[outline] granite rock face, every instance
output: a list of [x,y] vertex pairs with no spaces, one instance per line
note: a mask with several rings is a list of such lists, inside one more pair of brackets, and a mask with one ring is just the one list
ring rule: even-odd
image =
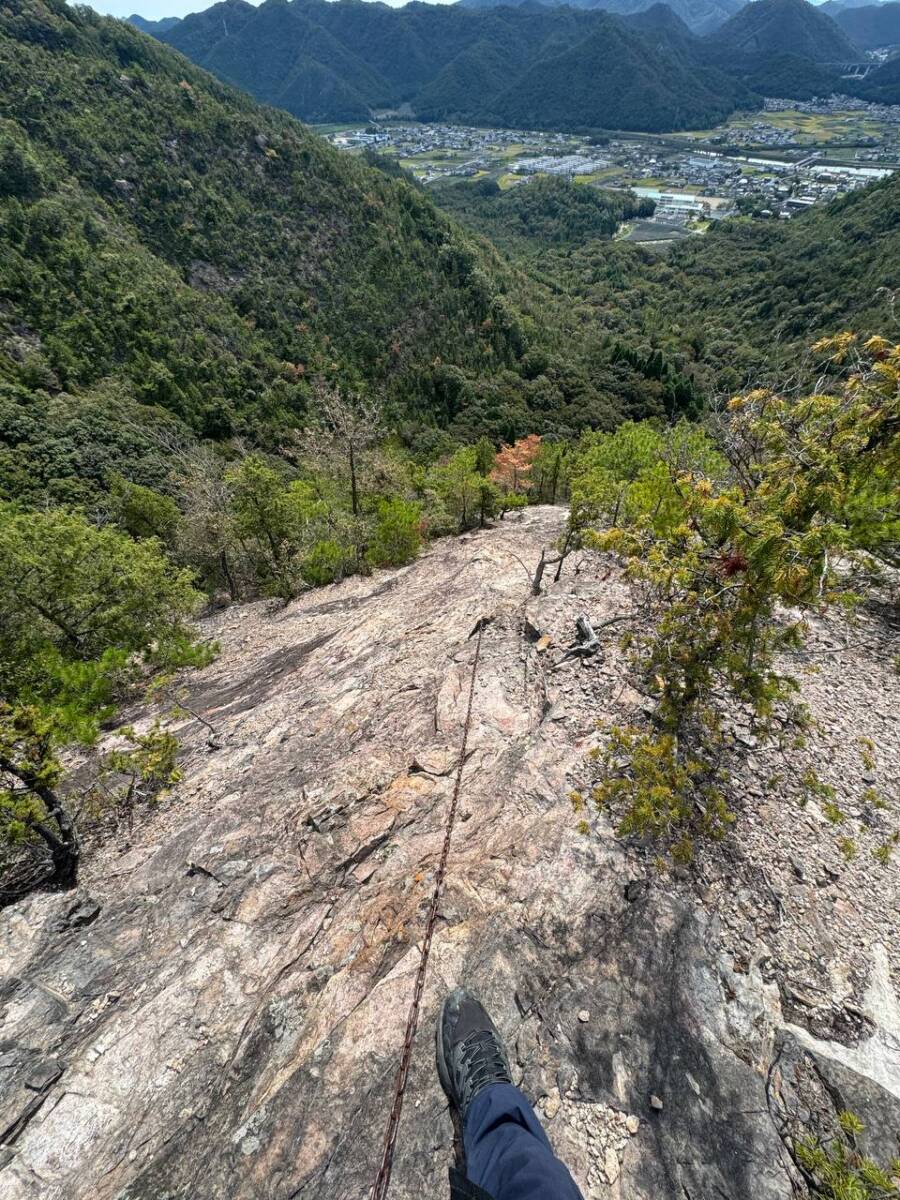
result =
[[[611,568],[570,561],[560,582],[531,599],[527,572],[562,526],[561,510],[532,509],[494,529],[435,545],[412,567],[315,591],[277,614],[258,604],[210,617],[207,630],[223,645],[219,660],[190,680],[191,702],[219,731],[214,743],[189,719],[181,727],[184,776],[175,793],[141,820],[128,844],[113,840],[93,850],[77,893],[35,896],[0,913],[0,1195],[5,1200],[362,1200],[374,1179],[452,784],[479,618],[487,616],[460,807],[390,1191],[395,1200],[445,1195],[452,1129],[434,1071],[432,1023],[443,993],[460,982],[480,993],[508,1040],[515,1070],[589,1200],[787,1200],[798,1178],[783,1136],[793,1120],[831,1120],[836,1107],[852,1107],[867,1123],[873,1151],[894,1154],[900,1122],[900,1028],[895,991],[897,947],[873,936],[847,950],[844,985],[824,1000],[860,1014],[850,1034],[834,1040],[784,1006],[794,903],[777,870],[790,874],[790,850],[770,852],[768,880],[783,904],[776,927],[764,889],[753,889],[754,838],[698,862],[696,880],[658,878],[648,848],[622,846],[603,817],[579,833],[568,792],[586,781],[585,755],[597,738],[596,723],[640,702],[613,641],[595,659],[557,664],[581,612],[600,623],[633,603],[627,583]],[[834,922],[840,878],[798,909],[797,925]],[[746,891],[745,933],[735,932],[733,906],[713,904],[717,890]],[[879,884],[880,907],[896,898],[896,868]],[[746,827],[763,839],[767,817],[750,805]],[[848,878],[861,917],[868,921],[868,894]]]

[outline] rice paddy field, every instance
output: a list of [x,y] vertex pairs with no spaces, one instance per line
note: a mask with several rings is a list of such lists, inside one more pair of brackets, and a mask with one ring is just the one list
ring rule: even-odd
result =
[[767,129],[782,135],[789,135],[790,142],[797,146],[827,146],[832,143],[854,145],[871,141],[882,143],[900,138],[900,125],[873,116],[871,110],[840,110],[813,113],[790,109],[776,111],[735,114],[724,124],[715,128],[682,132],[666,136],[686,141],[730,143],[755,142],[764,144],[768,140]]

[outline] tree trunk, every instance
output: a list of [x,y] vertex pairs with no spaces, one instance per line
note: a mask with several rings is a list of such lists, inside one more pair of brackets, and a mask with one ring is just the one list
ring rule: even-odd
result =
[[541,594],[541,588],[543,575],[547,567],[555,564],[561,562],[561,558],[546,558],[546,549],[542,549],[541,556],[536,568],[532,582],[531,591],[532,595],[537,596]]
[[614,529],[617,525],[623,492],[621,488],[617,495],[615,507],[612,522],[612,526]]
[[226,551],[222,549],[220,555],[220,564],[232,601],[237,601],[239,597],[235,582],[232,575],[229,564]]
[[48,815],[56,823],[57,833],[44,822],[34,819],[27,822],[49,847],[53,866],[52,884],[62,889],[72,888],[76,885],[81,852],[80,844],[74,822],[65,804],[54,790],[39,782],[35,773],[17,765],[4,757],[0,757],[0,769],[16,777],[41,800]]
[[554,582],[559,582],[564,562],[567,556],[568,556],[572,530],[568,527],[554,577]]
[[50,789],[40,788],[36,790],[48,811],[56,822],[60,835],[54,844],[42,833],[50,848],[54,870],[53,883],[63,889],[68,889],[76,886],[81,854],[80,842],[70,813],[56,793]]
[[355,458],[353,442],[351,440],[349,444],[349,461],[351,481],[351,499],[352,513],[354,517],[358,516],[359,507]]

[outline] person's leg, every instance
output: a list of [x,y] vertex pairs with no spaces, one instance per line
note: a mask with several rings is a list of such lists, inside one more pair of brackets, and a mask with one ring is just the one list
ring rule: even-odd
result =
[[449,1101],[455,1128],[461,1130],[466,1163],[450,1171],[452,1200],[583,1200],[566,1167],[557,1159],[528,1100],[512,1083],[508,1058],[501,1037],[480,1002],[465,989],[456,989],[444,1001],[437,1027],[437,1063],[439,1079]]
[[450,1180],[450,1200],[495,1200],[488,1193],[469,1180],[462,1171],[455,1167],[451,1167],[449,1172]]
[[490,1194],[494,1200],[583,1200],[568,1170],[554,1154],[543,1128],[526,1097],[513,1084],[497,1083],[478,1093],[472,1101],[465,1118],[464,1137],[467,1176],[470,1181]]

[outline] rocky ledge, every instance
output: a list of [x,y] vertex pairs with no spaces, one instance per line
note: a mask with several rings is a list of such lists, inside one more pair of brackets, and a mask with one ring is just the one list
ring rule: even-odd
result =
[[[135,827],[94,850],[77,893],[34,896],[0,914],[0,1192],[5,1200],[258,1200],[361,1200],[376,1169],[453,778],[479,617],[487,616],[460,811],[434,945],[391,1192],[395,1200],[444,1195],[452,1131],[433,1067],[432,1022],[443,992],[461,981],[481,993],[509,1041],[522,1085],[538,1103],[553,1141],[591,1200],[788,1200],[799,1178],[789,1150],[791,1129],[828,1126],[836,1110],[850,1107],[866,1122],[866,1148],[883,1159],[896,1153],[900,1116],[898,866],[875,866],[870,851],[883,832],[865,802],[867,772],[895,800],[898,685],[877,613],[849,631],[821,622],[796,666],[821,731],[780,761],[781,791],[766,756],[738,724],[745,746],[735,834],[677,877],[656,872],[652,847],[622,844],[601,816],[580,833],[568,794],[590,782],[585,752],[598,740],[596,720],[625,719],[643,703],[610,631],[598,656],[560,661],[581,613],[596,622],[630,610],[635,598],[613,564],[570,558],[560,581],[531,599],[528,574],[564,517],[545,507],[477,534],[436,544],[411,567],[314,591],[278,613],[261,604],[231,608],[205,622],[223,650],[215,663],[191,679],[191,704],[218,732],[184,719],[182,783]],[[860,851],[850,862],[837,851],[835,828],[791,784],[811,761],[840,790]],[[876,745],[876,767],[861,767],[855,741],[865,735]]]

